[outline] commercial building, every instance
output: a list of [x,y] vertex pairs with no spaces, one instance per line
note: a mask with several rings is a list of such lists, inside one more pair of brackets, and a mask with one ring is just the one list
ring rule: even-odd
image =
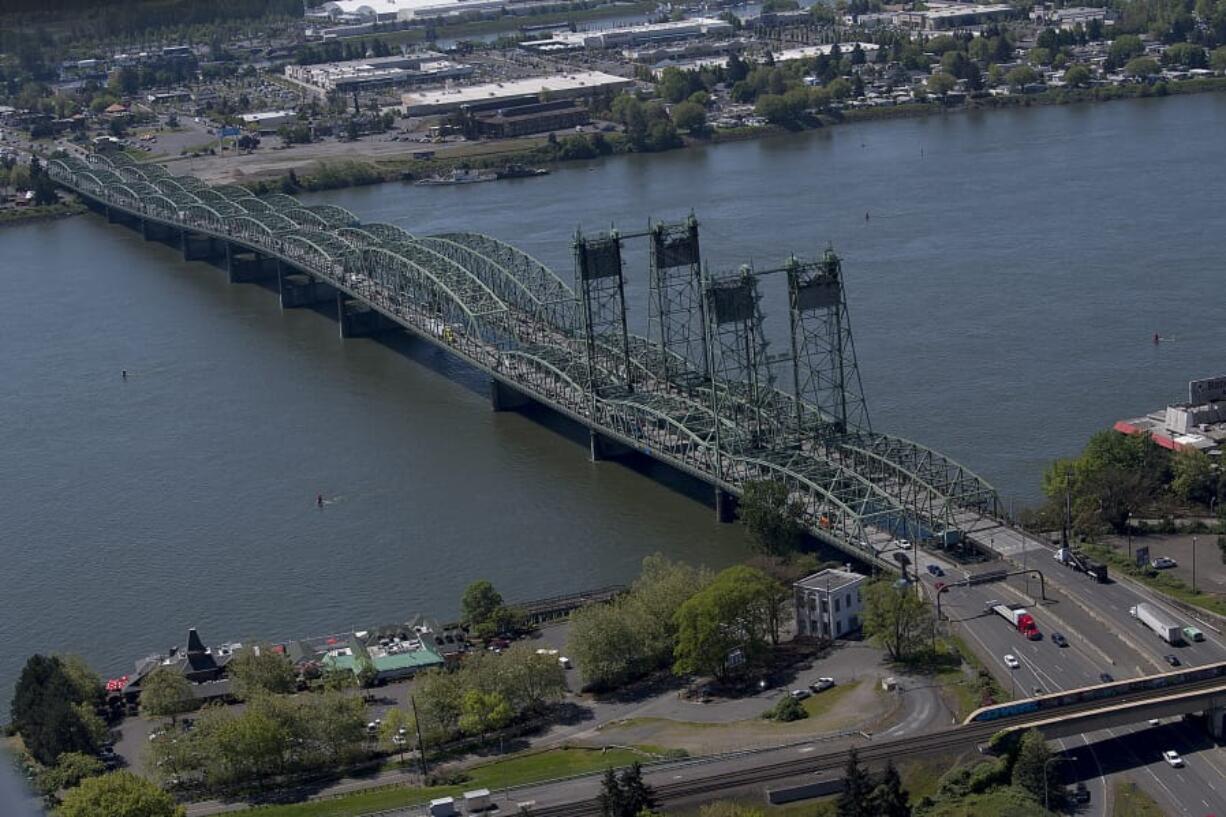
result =
[[589,97],[595,92],[616,91],[633,86],[634,81],[626,78],[595,71],[588,71],[535,77],[439,90],[408,92],[402,96],[405,114],[411,116],[443,114],[466,108],[475,111],[490,110],[536,100],[580,99]]
[[531,104],[499,109],[475,116],[479,134],[496,138],[509,138],[536,133],[573,128],[590,123],[590,115],[587,108],[569,99],[543,103]]
[[949,30],[984,25],[1005,20],[1015,15],[1014,8],[1007,4],[976,4],[958,3],[940,4],[932,3],[927,10],[898,12],[895,17],[899,26],[921,30]]
[[508,6],[514,4],[517,0],[332,0],[323,4],[312,16],[317,17],[325,16],[329,19],[350,22],[404,22],[435,17],[456,15],[476,12],[481,14],[499,13]]
[[239,117],[242,121],[245,128],[260,133],[274,133],[283,125],[291,123],[297,119],[297,112],[286,110],[243,114]]
[[194,699],[201,702],[228,698],[231,694],[231,683],[225,672],[226,665],[237,650],[241,648],[241,644],[226,644],[214,650],[205,646],[195,628],[190,628],[185,647],[174,646],[164,655],[151,655],[136,662],[135,670],[131,675],[125,676],[122,684],[116,684],[113,692],[120,694],[126,703],[133,704],[139,699],[143,683],[153,672],[164,668],[183,676],[189,684]]
[[801,636],[831,639],[840,638],[861,629],[862,589],[866,577],[848,570],[826,569],[794,582],[794,599],[797,634]]
[[726,21],[713,18],[692,18],[685,20],[643,24],[599,30],[574,32],[566,31],[555,32],[551,38],[522,42],[519,47],[545,52],[566,50],[625,48],[647,44],[710,36],[731,34],[734,28]]
[[343,93],[380,88],[437,83],[470,76],[474,69],[470,66],[452,61],[437,53],[403,55],[310,65],[286,65],[285,77],[321,95],[333,91]]
[[1188,402],[1173,404],[1145,416],[1117,422],[1114,426],[1115,431],[1127,434],[1148,434],[1158,444],[1173,451],[1191,447],[1220,457],[1220,447],[1226,440],[1226,376],[1189,381]]

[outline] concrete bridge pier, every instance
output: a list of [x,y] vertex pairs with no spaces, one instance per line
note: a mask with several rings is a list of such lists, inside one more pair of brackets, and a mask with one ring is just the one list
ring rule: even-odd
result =
[[278,278],[280,298],[280,304],[283,309],[292,308],[307,307],[323,303],[335,303],[338,293],[332,286],[316,279],[309,274],[290,272],[293,268],[279,261],[278,266]]
[[514,388],[496,379],[490,379],[490,395],[492,408],[496,412],[512,411],[531,404],[533,400]]
[[735,522],[737,518],[737,512],[739,504],[738,498],[733,494],[718,487],[714,489],[715,501],[715,509],[717,522],[726,524]]
[[226,241],[226,267],[230,283],[247,283],[268,280],[277,276],[276,261],[255,251],[250,251],[232,243]]
[[337,317],[339,334],[342,339],[349,338],[368,337],[401,328],[397,323],[361,301],[347,297],[344,293],[337,291],[336,296]]
[[215,239],[211,236],[195,234],[184,228],[180,234],[180,246],[183,253],[184,260],[205,260],[217,258],[221,251],[216,245]]
[[175,228],[160,223],[146,218],[141,218],[141,227],[142,237],[147,241],[155,240],[167,242],[175,238]]
[[633,449],[617,441],[603,435],[591,428],[590,433],[590,454],[592,462],[619,458],[631,453]]

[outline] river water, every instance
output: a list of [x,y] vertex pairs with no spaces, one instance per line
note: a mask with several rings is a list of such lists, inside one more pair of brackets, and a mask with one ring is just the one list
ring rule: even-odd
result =
[[[229,286],[223,273],[92,215],[0,231],[0,559],[4,615],[0,617],[0,688],[8,688],[32,651],[79,651],[106,673],[122,672],[136,656],[180,642],[189,625],[209,640],[308,635],[428,613],[451,616],[468,581],[488,577],[511,598],[530,598],[628,579],[643,556],[655,551],[720,566],[744,555],[743,535],[689,495],[614,463],[593,464],[565,430],[515,413],[492,414],[480,379],[422,343],[338,340],[333,320],[307,310],[279,311],[275,296],[257,286]],[[1226,332],[1220,290],[1226,246],[1226,96],[1201,96],[874,123],[666,154],[575,164],[542,178],[453,187],[384,186],[311,195],[420,234],[471,228],[514,242],[571,278],[569,242],[576,228],[634,230],[696,210],[706,258],[717,269],[778,264],[791,252],[814,255],[830,241],[842,255],[859,360],[874,427],[924,442],[973,467],[1007,496],[1033,502],[1044,463],[1079,446],[1096,429],[1179,399],[1189,378],[1223,373]],[[641,325],[647,297],[645,258],[628,253],[628,299]],[[767,286],[763,302],[772,336],[782,338],[783,293]],[[1174,339],[1155,348],[1154,331]]]

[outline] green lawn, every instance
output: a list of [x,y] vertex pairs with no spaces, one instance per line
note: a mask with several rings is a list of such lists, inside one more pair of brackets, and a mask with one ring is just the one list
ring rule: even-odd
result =
[[287,805],[259,807],[248,810],[264,817],[355,817],[362,814],[423,803],[433,798],[456,794],[479,788],[498,789],[510,786],[598,771],[611,766],[624,766],[643,759],[641,754],[627,750],[613,749],[605,750],[574,748],[564,748],[542,752],[520,754],[469,769],[470,779],[462,785],[425,787],[391,786],[334,798]]
[[851,684],[839,685],[806,698],[802,703],[810,718],[818,718],[826,715],[846,696],[858,688],[859,684]]
[[1113,817],[1163,817],[1163,812],[1151,797],[1130,781],[1120,781],[1115,783],[1113,792],[1114,800],[1112,811]]

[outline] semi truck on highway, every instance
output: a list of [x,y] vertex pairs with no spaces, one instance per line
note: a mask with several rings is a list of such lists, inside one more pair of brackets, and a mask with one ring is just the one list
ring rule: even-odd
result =
[[1172,619],[1156,607],[1147,603],[1142,603],[1130,608],[1130,614],[1154,632],[1165,641],[1171,644],[1179,644],[1183,642],[1183,634],[1182,625]]
[[1041,638],[1041,634],[1033,617],[1026,609],[1019,606],[1013,606],[1002,604],[991,605],[991,610],[1006,619],[1014,626],[1016,630],[1030,640],[1037,640]]

